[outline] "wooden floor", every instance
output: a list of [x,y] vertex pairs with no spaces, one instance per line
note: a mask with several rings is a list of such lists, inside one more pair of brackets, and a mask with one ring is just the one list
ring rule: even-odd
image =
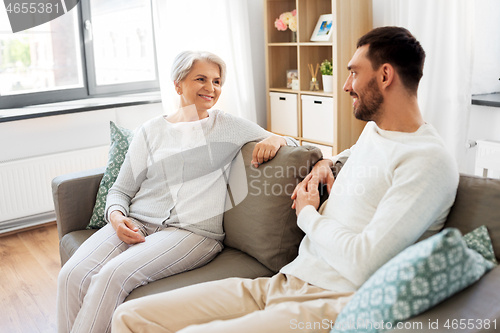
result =
[[55,224],[50,224],[42,227],[5,236],[0,236],[0,332],[13,333],[18,332],[22,333],[41,332],[56,332],[56,301],[57,279],[60,267],[57,230]]

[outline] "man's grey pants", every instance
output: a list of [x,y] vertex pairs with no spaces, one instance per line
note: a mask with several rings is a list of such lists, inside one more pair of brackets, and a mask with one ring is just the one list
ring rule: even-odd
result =
[[110,223],[99,230],[82,244],[75,253],[61,269],[58,280],[57,311],[59,333],[73,332],[90,333],[99,333],[110,332],[113,312],[135,288],[165,277],[202,266],[211,261],[222,249],[223,244],[219,241],[195,234],[189,231],[172,227],[160,227],[135,221],[141,232],[145,237],[145,242],[136,244],[130,246],[119,239]]

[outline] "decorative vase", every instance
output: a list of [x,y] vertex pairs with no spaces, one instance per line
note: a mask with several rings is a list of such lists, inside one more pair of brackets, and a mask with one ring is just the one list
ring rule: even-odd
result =
[[310,82],[310,91],[319,91],[319,85],[317,79],[314,77],[313,77]]
[[297,42],[297,33],[296,31],[292,31],[292,38],[291,42],[293,43]]
[[323,90],[325,93],[329,93],[333,92],[333,75],[322,75]]

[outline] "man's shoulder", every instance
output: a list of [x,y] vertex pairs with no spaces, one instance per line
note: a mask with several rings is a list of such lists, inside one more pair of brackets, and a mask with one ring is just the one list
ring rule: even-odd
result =
[[439,137],[428,136],[423,138],[420,142],[413,145],[413,149],[409,150],[407,154],[401,159],[401,163],[406,165],[410,164],[410,168],[415,171],[415,175],[421,175],[428,180],[443,183],[448,183],[453,184],[458,182],[459,173],[457,164],[455,160],[441,138]]
[[458,175],[458,169],[457,164],[443,140],[431,124],[424,124],[417,132],[401,136],[400,141],[391,149],[394,165],[399,166],[405,166],[419,174],[436,175],[436,177],[442,177],[445,175]]
[[454,161],[449,150],[446,146],[444,141],[432,125],[424,124],[415,135],[408,138],[408,144],[412,146],[417,152],[417,156],[426,159],[438,159],[443,161]]

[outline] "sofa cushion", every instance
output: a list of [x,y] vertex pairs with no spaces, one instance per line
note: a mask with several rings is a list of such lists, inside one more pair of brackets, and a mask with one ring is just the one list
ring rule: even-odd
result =
[[126,300],[129,300],[153,294],[167,291],[199,283],[223,279],[232,277],[251,278],[251,279],[261,277],[272,276],[273,272],[268,269],[254,258],[238,250],[226,246],[213,260],[204,266],[159,280],[140,287],[133,290]]
[[498,206],[500,202],[500,180],[461,175],[456,198],[444,227],[458,228],[463,235],[483,225],[485,225],[489,233],[497,260],[500,260],[500,210]]
[[110,121],[110,137],[111,141],[107,165],[102,179],[100,183],[95,204],[91,218],[89,223],[86,229],[97,229],[103,227],[106,223],[104,216],[107,195],[109,190],[115,182],[121,167],[123,163],[131,141],[133,137],[133,131],[121,127]]
[[485,258],[475,251],[468,248],[459,230],[452,228],[447,228],[438,234],[407,248],[376,271],[361,287],[335,320],[335,327],[332,332],[358,332],[360,328],[365,332],[379,332],[396,327],[397,323],[408,319],[423,312],[477,281],[486,272],[494,268],[495,264]]
[[[153,294],[167,291],[194,284],[199,283],[233,277],[250,278],[254,278],[270,276],[275,274],[255,259],[247,254],[233,248],[226,247],[214,259],[206,265],[193,270],[161,279],[139,287],[133,290],[126,300],[129,300]],[[61,239],[60,246],[61,259],[63,264],[70,258],[84,241],[97,231],[97,229],[85,230],[75,231],[67,234]]]
[[[229,189],[233,193],[246,193],[246,197],[234,207],[226,211],[224,215],[225,245],[233,247],[251,255],[272,271],[277,272],[282,267],[291,261],[297,256],[299,244],[305,234],[297,227],[295,210],[291,209],[292,201],[290,197],[296,185],[305,177],[312,167],[322,156],[320,150],[310,146],[294,147],[282,146],[274,159],[256,168],[251,166],[252,152],[256,143],[248,143],[242,149],[244,168],[246,175],[239,174],[241,182],[234,182],[235,174],[231,168],[230,185]],[[245,187],[247,192],[235,188],[234,184]]]

